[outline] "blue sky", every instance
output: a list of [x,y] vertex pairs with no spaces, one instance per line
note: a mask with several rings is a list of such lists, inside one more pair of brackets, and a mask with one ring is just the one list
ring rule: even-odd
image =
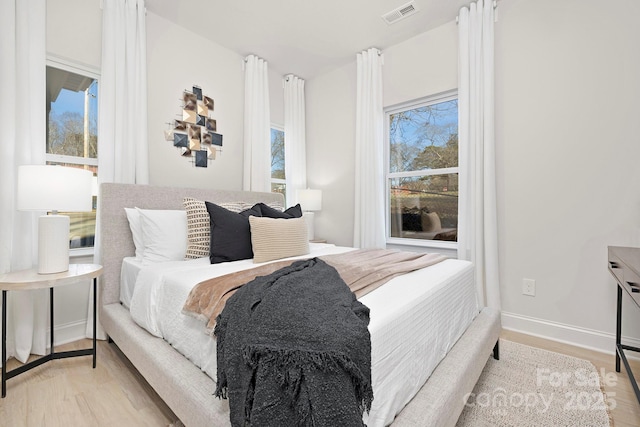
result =
[[[63,88],[58,95],[57,99],[51,106],[52,111],[54,111],[59,114],[67,111],[77,113],[84,115],[84,91],[74,92]],[[97,111],[97,97],[92,97],[90,100],[90,110]],[[91,88],[91,93],[95,94],[97,90],[97,85],[93,85]]]
[[52,110],[55,110],[57,112],[62,112],[67,111],[76,112],[83,116],[84,104],[84,92],[74,92],[64,89],[62,89],[54,103],[52,103]]
[[[451,104],[457,101],[447,101],[442,103],[444,108],[437,109],[437,114],[431,117],[430,126],[445,128],[451,126],[457,126],[458,118],[458,112],[457,108],[453,108]],[[400,132],[396,135],[391,135],[392,137],[391,143],[404,142],[411,144],[417,144],[418,137],[421,133],[421,126],[418,124],[410,122],[402,122],[398,130]],[[447,139],[439,141],[431,141],[437,145],[443,145]],[[404,141],[400,138],[400,133],[404,134]]]

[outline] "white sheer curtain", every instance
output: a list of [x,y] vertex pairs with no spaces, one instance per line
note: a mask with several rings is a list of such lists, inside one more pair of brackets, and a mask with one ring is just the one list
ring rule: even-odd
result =
[[498,258],[495,163],[494,110],[494,6],[492,1],[479,1],[459,10],[459,154],[460,178],[459,222],[458,258],[472,261],[475,265],[476,283],[481,304],[500,310],[500,296]]
[[260,191],[271,192],[271,181],[270,120],[270,109],[268,71],[268,65],[266,61],[254,55],[250,55],[245,58],[245,94],[244,117],[244,164],[243,187],[245,191]]
[[[2,55],[0,63],[0,160],[3,164],[0,168],[0,273],[30,268],[37,263],[37,217],[43,213],[20,212],[16,210],[16,190],[17,170],[19,165],[45,163],[45,86],[45,60],[46,0],[1,0],[0,27],[0,51]],[[9,292],[7,311],[7,357],[15,357],[22,362],[26,361],[30,353],[44,355],[47,348],[48,290],[22,292]]]
[[145,0],[104,0],[103,12],[102,47],[102,70],[100,82],[99,107],[99,163],[98,176],[100,182],[136,183],[143,184],[148,183],[147,94]]
[[382,81],[382,68],[383,62],[381,52],[375,48],[372,48],[357,54],[357,99],[356,124],[355,204],[354,246],[361,248],[384,248],[386,244],[385,234],[384,195],[385,188],[383,158],[383,135],[384,123]]
[[[104,0],[103,9],[102,50],[102,71],[100,80],[98,138],[98,179],[99,183],[108,182],[148,184],[149,169],[148,163],[147,114],[146,30],[145,0]],[[92,337],[93,295],[90,294],[86,333],[88,337]],[[96,263],[100,263],[99,243],[100,239],[100,226],[99,221],[96,225],[96,241],[94,259]],[[97,337],[102,339],[107,338],[99,327]]]
[[288,205],[294,205],[299,202],[296,194],[297,190],[307,188],[306,169],[306,151],[305,122],[305,96],[304,91],[305,81],[297,76],[291,75],[286,75],[284,82],[284,117],[285,139],[285,166],[286,188],[286,199]]

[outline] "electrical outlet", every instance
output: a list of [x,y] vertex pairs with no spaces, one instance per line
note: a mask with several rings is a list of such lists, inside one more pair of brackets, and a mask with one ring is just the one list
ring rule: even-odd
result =
[[522,292],[524,295],[535,296],[535,286],[536,288],[535,280],[531,279],[527,279],[525,278],[523,279],[522,288]]

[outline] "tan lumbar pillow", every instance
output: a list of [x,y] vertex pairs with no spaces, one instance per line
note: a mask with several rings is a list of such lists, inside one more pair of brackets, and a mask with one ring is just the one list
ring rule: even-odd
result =
[[304,218],[295,218],[287,219],[250,216],[249,218],[251,233],[251,238],[254,257],[254,263],[259,263],[294,256],[309,254],[309,248],[306,223]]

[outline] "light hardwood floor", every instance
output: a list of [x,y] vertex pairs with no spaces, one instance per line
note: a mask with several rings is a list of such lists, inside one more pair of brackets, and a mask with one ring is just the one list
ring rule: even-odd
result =
[[[111,426],[128,427],[181,425],[175,416],[131,365],[115,345],[100,341],[98,345],[98,363],[95,370],[91,368],[91,357],[72,358],[52,361],[8,381],[6,398],[0,400],[0,426],[20,427],[25,426],[69,427],[74,426]],[[512,341],[589,360],[600,370],[617,375],[615,384],[605,385],[605,391],[609,393],[616,405],[611,414],[616,427],[640,427],[640,408],[623,368],[621,373],[615,373],[614,356],[509,331],[503,331],[502,338]],[[90,347],[89,339],[55,348],[59,351]],[[640,361],[631,361],[635,377],[640,377]],[[8,370],[18,366],[18,362],[12,359],[7,365]]]
[[[51,427],[100,426],[136,427],[141,426],[168,426],[178,419],[147,383],[115,345],[99,340],[98,345],[97,366],[93,370],[90,356],[53,360],[7,381],[7,396],[0,401],[0,426],[23,427],[44,426]],[[56,347],[56,352],[91,347],[91,340],[83,340]],[[8,370],[20,365],[14,358],[7,363]]]

